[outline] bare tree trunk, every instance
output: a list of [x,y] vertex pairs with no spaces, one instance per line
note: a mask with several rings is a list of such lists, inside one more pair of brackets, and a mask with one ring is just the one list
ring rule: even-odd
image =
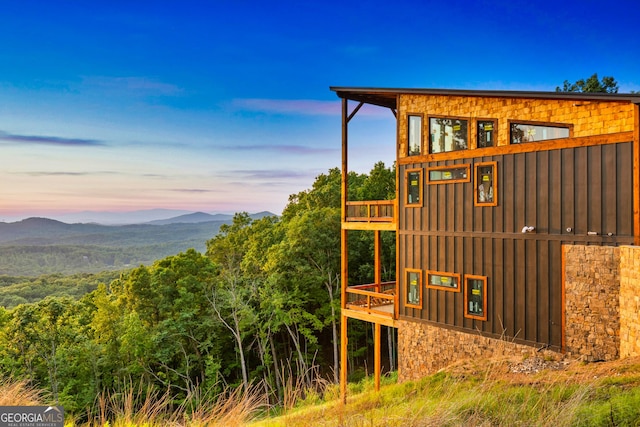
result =
[[326,285],[328,291],[329,297],[329,302],[331,309],[332,337],[333,335],[333,355],[334,361],[333,365],[334,379],[334,383],[339,383],[339,340],[338,335],[335,308],[333,302],[333,288],[331,274],[329,274],[329,279]]
[[278,396],[281,400],[283,395],[282,392],[282,387],[281,378],[284,378],[282,373],[279,368],[279,364],[275,347],[272,333],[269,336],[269,341],[271,349],[273,361],[275,375],[276,385]]
[[298,354],[299,361],[300,365],[300,371],[302,371],[302,375],[305,380],[305,385],[310,385],[310,380],[308,377],[308,371],[306,361],[304,360],[304,356],[301,349],[300,344],[299,336],[292,331],[288,324],[285,323],[286,328],[288,331],[294,343],[294,345]]
[[390,367],[389,369],[392,373],[395,369],[395,358],[394,347],[395,335],[394,328],[390,327],[387,327],[387,331],[388,339],[387,338],[388,346],[389,358]]

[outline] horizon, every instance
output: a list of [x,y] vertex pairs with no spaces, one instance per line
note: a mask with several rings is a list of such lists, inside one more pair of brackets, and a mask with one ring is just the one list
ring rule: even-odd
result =
[[279,216],[280,214],[266,210],[258,211],[245,211],[223,212],[216,211],[212,212],[156,208],[150,209],[127,211],[89,211],[71,212],[48,215],[37,215],[20,217],[0,217],[0,223],[4,223],[8,224],[20,222],[31,219],[46,219],[53,220],[69,224],[83,224],[94,223],[104,225],[122,225],[141,224],[154,221],[170,219],[197,214],[202,214],[214,216],[218,216],[233,217],[236,213],[247,212],[250,216],[258,214],[266,213]]
[[[182,2],[98,2],[60,6],[56,1],[26,0],[3,6],[4,23],[0,30],[4,48],[0,61],[0,222],[6,218],[49,217],[85,211],[134,211],[163,208],[199,212],[282,212],[291,195],[311,188],[317,176],[341,164],[341,103],[330,86],[554,91],[557,86],[592,76],[614,76],[622,92],[640,91],[640,58],[637,53],[639,3],[621,0],[615,19],[601,19],[590,2],[450,2],[445,4],[417,1],[352,3],[299,3],[288,0],[267,4],[253,0],[207,3],[190,0]],[[379,160],[389,167],[395,162],[396,122],[389,110],[365,105],[349,124],[349,170],[367,174]]]

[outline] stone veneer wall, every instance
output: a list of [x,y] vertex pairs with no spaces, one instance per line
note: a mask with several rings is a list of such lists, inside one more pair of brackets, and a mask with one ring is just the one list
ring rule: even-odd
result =
[[[398,328],[398,351],[399,357],[398,378],[400,382],[418,379],[461,360],[468,359],[483,359],[501,356],[513,356],[542,354],[534,347],[518,344],[509,341],[486,337],[477,332],[463,332],[421,322],[398,320],[396,324]],[[544,350],[543,355],[553,357],[562,355]]]
[[611,246],[577,245],[563,245],[565,265],[565,347],[568,356],[588,361],[609,361],[619,358],[620,338],[620,248]]
[[620,249],[620,310],[620,357],[623,358],[627,357],[640,356],[640,246],[622,246]]

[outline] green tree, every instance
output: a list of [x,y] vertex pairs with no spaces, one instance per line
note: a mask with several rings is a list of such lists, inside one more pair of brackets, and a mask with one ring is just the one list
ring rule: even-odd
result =
[[556,92],[585,92],[617,93],[619,88],[617,83],[614,78],[610,76],[606,76],[599,80],[596,72],[590,78],[577,80],[575,83],[571,83],[567,80],[564,81],[562,88],[556,86]]

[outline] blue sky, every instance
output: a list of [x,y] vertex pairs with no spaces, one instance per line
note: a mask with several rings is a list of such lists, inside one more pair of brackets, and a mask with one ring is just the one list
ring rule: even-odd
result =
[[[334,2],[228,0],[212,1],[21,1],[0,3],[0,221],[35,216],[49,216],[78,211],[127,211],[162,208],[212,212],[263,211],[281,212],[291,194],[310,188],[317,175],[340,165],[340,102],[328,86],[343,86],[520,90],[553,90],[565,80],[574,81],[594,74],[616,77],[621,92],[640,91],[640,2],[628,0],[604,2],[498,1],[400,1]],[[350,168],[367,173],[376,161],[393,162],[395,136],[394,119],[388,110],[363,109],[352,123]]]

